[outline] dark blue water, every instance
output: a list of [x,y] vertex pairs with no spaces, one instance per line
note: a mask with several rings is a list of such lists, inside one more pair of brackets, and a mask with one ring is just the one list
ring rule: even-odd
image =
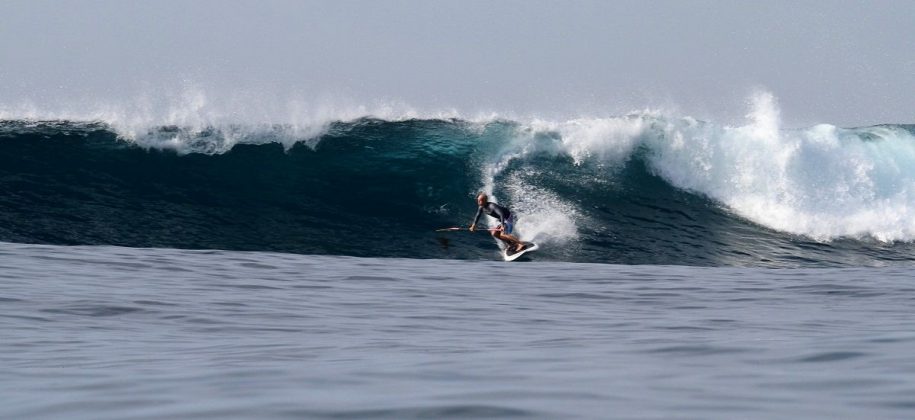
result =
[[915,288],[912,268],[851,268],[783,269],[614,265],[549,262],[515,263],[301,255],[251,252],[22,245],[0,243],[0,418],[144,419],[149,418],[726,418],[909,418],[915,405]]
[[476,210],[474,195],[485,190],[516,213],[522,238],[543,244],[537,261],[772,267],[878,266],[913,262],[915,195],[907,193],[915,184],[915,139],[906,125],[845,130],[818,126],[805,131],[777,131],[773,139],[757,133],[758,127],[722,128],[688,119],[669,120],[647,114],[603,120],[575,121],[546,129],[508,121],[410,120],[402,121],[362,120],[329,124],[317,137],[298,137],[285,126],[227,126],[196,129],[162,125],[128,136],[101,122],[9,121],[0,123],[0,240],[25,243],[273,251],[308,254],[449,259],[492,259],[494,244],[486,235],[436,234],[435,228],[469,225]]

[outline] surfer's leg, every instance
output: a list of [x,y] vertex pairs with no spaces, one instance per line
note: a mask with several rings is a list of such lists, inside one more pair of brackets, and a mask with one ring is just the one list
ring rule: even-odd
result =
[[500,231],[492,231],[491,234],[492,237],[503,242],[506,246],[509,249],[513,249],[514,244],[512,244],[509,240],[505,239],[504,234]]
[[509,234],[504,234],[504,236],[508,236],[509,240],[513,242],[515,246],[515,251],[521,251],[524,247],[524,243],[519,239]]
[[513,235],[514,219],[513,215],[504,221],[504,227],[503,231],[499,232],[501,235],[501,239],[507,243],[511,249],[512,249],[516,252],[521,251],[524,247],[524,243],[517,238]]
[[513,235],[502,232],[495,231],[493,236],[502,241],[511,249],[516,252],[521,250],[523,247],[523,242],[513,236]]

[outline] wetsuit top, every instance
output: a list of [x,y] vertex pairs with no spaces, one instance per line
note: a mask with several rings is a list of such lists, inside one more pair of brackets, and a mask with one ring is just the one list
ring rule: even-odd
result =
[[500,223],[504,224],[506,220],[510,219],[512,215],[509,209],[506,208],[492,202],[489,202],[484,205],[479,207],[479,209],[474,219],[473,223],[475,226],[482,213],[486,212],[485,213],[490,216],[499,219]]

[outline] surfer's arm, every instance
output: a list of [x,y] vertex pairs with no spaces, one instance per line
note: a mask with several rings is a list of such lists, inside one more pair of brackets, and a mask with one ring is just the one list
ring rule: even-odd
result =
[[483,207],[479,207],[477,212],[471,225],[470,228],[472,230],[474,229],[483,211]]

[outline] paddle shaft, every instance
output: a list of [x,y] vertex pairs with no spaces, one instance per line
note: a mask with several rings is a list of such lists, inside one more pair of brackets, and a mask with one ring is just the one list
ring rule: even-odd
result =
[[[459,231],[470,231],[470,229],[468,228],[454,227],[450,228],[446,228],[440,229],[435,230],[438,232]],[[490,229],[477,229],[474,231],[485,231],[489,232],[501,230],[496,228],[492,228]]]

